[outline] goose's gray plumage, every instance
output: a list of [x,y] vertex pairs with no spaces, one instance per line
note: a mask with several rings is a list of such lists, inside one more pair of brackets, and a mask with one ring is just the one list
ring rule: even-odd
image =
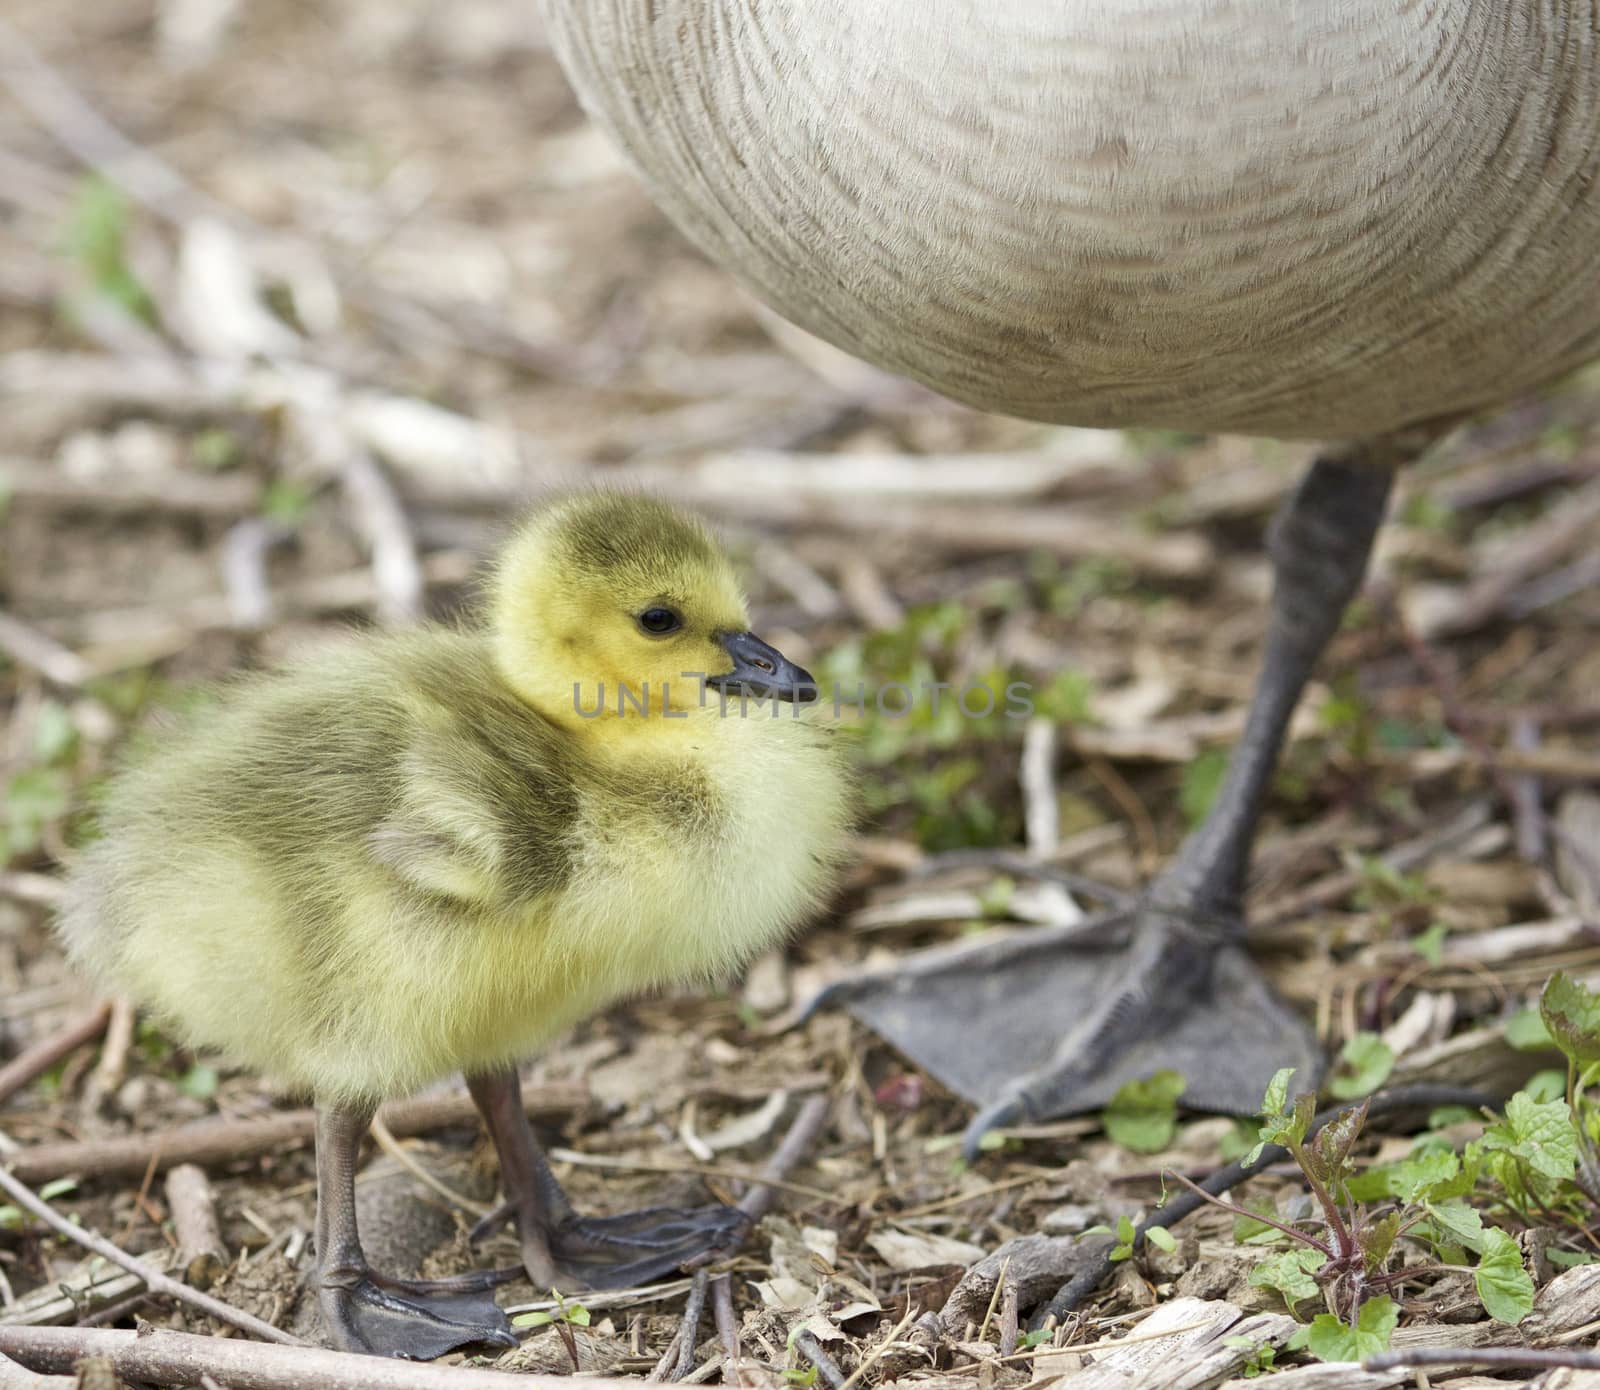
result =
[[704,251],[785,316],[843,348],[981,408],[1084,425],[1174,427],[1316,438],[1372,434],[1497,403],[1593,356],[1600,341],[1600,89],[1595,82],[1596,10],[1587,0],[921,0],[547,0],[555,45],[588,111],[615,135],[666,210]]
[[1559,375],[1600,351],[1600,18],[1593,0],[656,0],[545,0],[555,46],[587,110],[616,138],[681,229],[763,301],[831,343],[981,408],[1082,425],[1171,427],[1332,439],[1283,510],[1271,544],[1277,584],[1250,718],[1211,813],[1099,955],[1037,932],[996,948],[981,945],[850,986],[837,997],[980,1106],[968,1150],[989,1124],[1095,1106],[1125,1080],[1167,1063],[1187,1073],[1191,1102],[1251,1111],[1272,1068],[1321,1060],[1305,1027],[1265,989],[1242,950],[1244,888],[1258,815],[1294,704],[1362,578],[1395,472],[1455,421]]

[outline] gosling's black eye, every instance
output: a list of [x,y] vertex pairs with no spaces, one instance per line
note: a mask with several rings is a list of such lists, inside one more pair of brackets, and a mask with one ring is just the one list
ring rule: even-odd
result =
[[661,606],[654,606],[640,613],[637,620],[640,627],[646,633],[656,636],[667,635],[682,628],[682,618],[673,609]]

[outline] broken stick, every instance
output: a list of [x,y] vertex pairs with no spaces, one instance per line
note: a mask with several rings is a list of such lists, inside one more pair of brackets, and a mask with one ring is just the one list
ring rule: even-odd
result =
[[[315,1112],[307,1108],[250,1120],[212,1119],[157,1133],[39,1145],[21,1150],[6,1159],[11,1172],[22,1182],[36,1183],[70,1174],[81,1178],[143,1174],[154,1160],[157,1170],[185,1162],[208,1167],[312,1142],[315,1130]],[[379,1112],[392,1134],[404,1138],[456,1125],[478,1124],[477,1110],[465,1092],[422,1097],[385,1105]],[[536,1119],[567,1116],[589,1102],[589,1092],[581,1083],[552,1085],[525,1084],[522,1089],[523,1108]]]

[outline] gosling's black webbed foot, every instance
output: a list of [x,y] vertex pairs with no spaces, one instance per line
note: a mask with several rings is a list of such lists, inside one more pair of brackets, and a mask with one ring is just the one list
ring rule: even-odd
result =
[[[351,1285],[323,1285],[319,1292],[321,1309],[331,1337],[341,1349],[427,1361],[464,1346],[482,1344],[508,1348],[518,1344],[508,1319],[487,1291],[488,1283],[474,1275],[460,1280],[410,1281],[392,1279],[369,1272]],[[499,1282],[491,1271],[484,1278]]]
[[1148,902],[1071,928],[1034,930],[925,953],[893,971],[836,986],[818,1002],[841,1004],[946,1085],[981,1107],[966,1136],[967,1156],[974,1157],[983,1134],[994,1127],[1078,1112],[1104,1105],[1124,1083],[1169,1067],[1186,1077],[1185,1103],[1195,1109],[1253,1114],[1275,1069],[1294,1065],[1307,1085],[1321,1072],[1321,1057],[1310,1030],[1272,991],[1240,944],[1241,923]]
[[741,1241],[749,1226],[748,1218],[740,1209],[719,1204],[695,1208],[656,1207],[610,1217],[569,1216],[550,1233],[550,1253],[562,1272],[581,1280],[588,1287],[597,1289],[630,1287],[674,1274],[696,1257],[730,1249]]

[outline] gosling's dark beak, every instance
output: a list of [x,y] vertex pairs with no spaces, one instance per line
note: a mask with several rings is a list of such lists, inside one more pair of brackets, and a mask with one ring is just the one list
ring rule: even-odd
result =
[[732,658],[735,665],[730,672],[707,677],[705,684],[712,689],[732,693],[742,692],[757,698],[772,698],[801,703],[815,701],[818,696],[818,688],[810,673],[791,662],[774,648],[748,631],[720,636],[719,642]]

